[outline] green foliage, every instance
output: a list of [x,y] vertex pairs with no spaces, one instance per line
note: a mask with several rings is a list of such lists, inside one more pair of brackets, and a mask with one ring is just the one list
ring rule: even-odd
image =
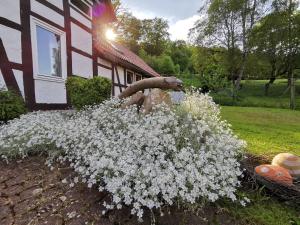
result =
[[180,73],[180,66],[178,65],[174,65],[174,63],[172,59],[169,55],[164,54],[159,56],[154,56],[148,55],[146,51],[142,49],[139,52],[140,57],[146,61],[151,67],[159,73],[163,75],[174,75]]
[[0,90],[0,123],[2,122],[6,122],[15,118],[17,118],[21,115],[27,112],[26,108],[25,103],[22,97],[17,94],[13,91],[9,90]]
[[190,59],[191,59],[192,54],[192,50],[190,46],[189,47],[185,41],[175,41],[170,43],[170,47],[168,55],[170,55],[175,65],[178,65],[180,70],[178,73],[179,75],[179,72],[189,71],[191,69],[192,63]]
[[229,86],[229,82],[225,72],[223,68],[220,65],[216,64],[210,64],[212,65],[208,65],[203,71],[203,73],[200,77],[200,78],[202,89],[205,89],[213,92],[217,92],[224,89]]
[[142,21],[133,16],[132,13],[126,12],[125,12],[118,16],[118,20],[119,22],[117,25],[116,30],[118,34],[118,41],[133,51],[133,52],[138,53],[140,46],[139,42],[141,38],[142,34]]
[[81,109],[85,106],[97,104],[103,103],[102,102],[107,99],[111,96],[111,87],[112,85],[110,80],[106,78],[100,77],[94,77],[93,79],[89,79],[87,80],[83,78],[77,77],[69,77],[66,84],[68,94],[69,94],[72,106],[73,106],[77,109]]
[[169,34],[168,32],[169,26],[167,21],[161,18],[155,18],[153,19],[148,19],[142,20],[142,33],[140,43],[141,41],[141,46],[148,54],[158,56],[162,54],[164,52],[167,45],[167,41],[169,40]]

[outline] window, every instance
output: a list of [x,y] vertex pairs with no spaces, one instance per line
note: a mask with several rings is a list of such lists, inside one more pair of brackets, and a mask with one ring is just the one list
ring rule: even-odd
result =
[[128,71],[127,69],[126,74],[126,80],[127,84],[132,84],[134,81],[134,73],[132,71]]
[[42,21],[32,17],[31,20],[31,36],[32,48],[33,62],[34,78],[37,79],[49,80],[53,81],[62,82],[67,78],[67,66],[66,43],[66,37],[65,32]]
[[37,43],[38,69],[38,74],[40,75],[53,76],[62,77],[62,72],[61,57],[61,39],[60,35],[56,34],[37,25],[36,30]]
[[142,76],[140,74],[136,74],[136,81],[138,81],[142,80]]
[[85,14],[89,16],[91,16],[91,13],[90,6],[85,3],[81,0],[70,0],[71,4],[77,8],[78,9]]

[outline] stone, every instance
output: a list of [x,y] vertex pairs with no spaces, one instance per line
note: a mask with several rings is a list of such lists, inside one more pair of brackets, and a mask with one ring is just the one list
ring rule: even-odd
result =
[[32,191],[33,196],[35,196],[40,195],[43,191],[43,189],[41,188],[39,188]]
[[65,202],[67,198],[66,196],[62,196],[58,198],[63,202]]

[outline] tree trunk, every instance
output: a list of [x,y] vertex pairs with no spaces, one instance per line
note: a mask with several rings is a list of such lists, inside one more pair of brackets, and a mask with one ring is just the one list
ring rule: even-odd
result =
[[273,65],[272,68],[270,79],[269,82],[265,84],[265,96],[268,96],[269,92],[269,87],[273,84],[276,79],[276,72],[277,74],[276,69]]

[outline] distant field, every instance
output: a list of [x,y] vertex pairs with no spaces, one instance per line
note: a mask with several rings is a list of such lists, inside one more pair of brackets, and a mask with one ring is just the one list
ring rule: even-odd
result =
[[[242,89],[239,91],[237,100],[233,101],[232,97],[230,95],[230,90],[225,90],[220,92],[216,94],[212,94],[216,102],[222,105],[233,106],[263,107],[274,108],[289,108],[290,102],[289,95],[289,91],[286,91],[287,87],[287,79],[279,79],[281,80],[276,80],[274,84],[270,86],[269,95],[265,97],[265,91],[264,86],[269,81],[265,80],[252,80],[242,82]],[[297,110],[300,110],[300,83],[299,79],[296,83],[296,104]]]
[[300,156],[300,111],[295,111],[284,109],[258,108],[256,107],[238,107],[222,106],[222,117],[229,122],[237,135],[242,139],[246,140],[248,144],[247,150],[251,153],[259,155],[263,155],[270,157],[282,152],[290,152]]
[[[269,80],[250,80],[242,81],[242,89],[238,92],[238,96],[235,101],[231,96],[231,87],[218,93],[213,93],[211,94],[216,102],[221,105],[232,106],[257,107],[280,108],[289,108],[290,104],[290,93],[287,89],[287,79],[277,79],[270,87],[268,96],[265,96],[265,85]],[[200,87],[201,83],[199,79],[195,78],[187,77],[181,77],[186,87],[194,86],[195,87]],[[296,104],[297,110],[300,110],[300,79],[296,83]]]

